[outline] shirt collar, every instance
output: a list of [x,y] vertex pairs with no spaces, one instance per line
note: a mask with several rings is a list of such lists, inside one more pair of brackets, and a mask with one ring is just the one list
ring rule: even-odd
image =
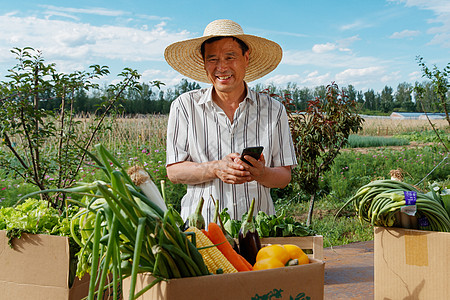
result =
[[[213,102],[212,97],[212,93],[214,86],[213,88],[212,84],[202,96],[199,100],[198,103],[200,105],[208,103],[212,104]],[[246,82],[244,82],[246,89],[247,93],[245,99],[244,97],[244,101],[248,100],[249,101],[252,103],[254,103],[254,99],[250,96],[252,96],[251,93],[254,92],[250,90]]]

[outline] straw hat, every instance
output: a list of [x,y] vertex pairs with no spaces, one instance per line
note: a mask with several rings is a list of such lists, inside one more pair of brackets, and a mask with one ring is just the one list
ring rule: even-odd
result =
[[231,36],[241,39],[249,48],[249,62],[244,80],[248,82],[261,78],[275,69],[281,60],[282,56],[282,48],[276,43],[267,39],[251,35],[245,34],[239,24],[230,20],[215,20],[207,25],[205,29],[202,37],[187,40],[174,43],[168,46],[165,50],[165,58],[169,65],[182,74],[194,80],[206,83],[210,83],[205,70],[200,48],[202,43],[209,38],[219,36]]

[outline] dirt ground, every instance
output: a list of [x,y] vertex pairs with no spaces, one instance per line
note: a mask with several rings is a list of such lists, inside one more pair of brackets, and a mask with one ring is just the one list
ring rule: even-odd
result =
[[342,149],[343,152],[357,152],[366,154],[374,150],[387,148],[395,150],[401,150],[404,148],[420,148],[431,145],[435,144],[437,144],[432,142],[428,143],[420,143],[413,141],[408,145],[396,146],[376,147],[355,148],[347,149]]

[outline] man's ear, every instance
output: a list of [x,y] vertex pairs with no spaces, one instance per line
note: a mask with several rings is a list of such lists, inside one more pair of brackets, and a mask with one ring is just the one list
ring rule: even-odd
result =
[[249,50],[247,50],[244,55],[244,56],[246,63],[246,69],[248,67],[249,59]]

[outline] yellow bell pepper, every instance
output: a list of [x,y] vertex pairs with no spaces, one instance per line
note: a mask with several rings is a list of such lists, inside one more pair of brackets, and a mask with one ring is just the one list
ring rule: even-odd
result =
[[305,264],[309,263],[309,258],[303,251],[300,247],[290,244],[283,245],[279,244],[274,244],[263,247],[259,250],[256,258],[256,262],[253,267],[253,270],[259,270],[276,268],[283,267],[289,265],[294,265]]

